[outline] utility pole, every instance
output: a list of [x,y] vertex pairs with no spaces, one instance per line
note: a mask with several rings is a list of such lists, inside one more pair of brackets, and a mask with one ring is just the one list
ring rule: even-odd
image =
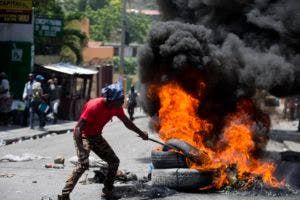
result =
[[121,38],[120,55],[120,62],[119,71],[120,75],[124,76],[124,59],[125,45],[125,41],[127,26],[126,9],[127,0],[122,0],[122,25]]

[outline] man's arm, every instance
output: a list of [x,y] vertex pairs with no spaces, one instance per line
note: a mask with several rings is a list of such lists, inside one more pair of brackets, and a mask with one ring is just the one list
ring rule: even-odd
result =
[[148,140],[148,134],[145,132],[139,129],[126,115],[122,116],[120,119],[124,124],[127,128],[135,132],[144,140]]
[[23,93],[22,97],[24,101],[27,100],[28,95],[27,94],[27,82],[24,87]]
[[74,138],[76,142],[77,146],[79,149],[83,149],[82,142],[82,133],[81,135],[82,130],[86,127],[87,122],[84,119],[80,118],[76,126],[75,127],[74,134]]

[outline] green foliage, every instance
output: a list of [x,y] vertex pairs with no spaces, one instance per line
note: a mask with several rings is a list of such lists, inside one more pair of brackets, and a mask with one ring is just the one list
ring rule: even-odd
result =
[[76,11],[73,11],[66,13],[65,20],[67,21],[78,20],[82,20],[85,16],[85,14],[81,12]]
[[[57,18],[64,19],[64,38],[35,37],[36,52],[39,54],[55,54],[60,53],[63,61],[67,60],[75,64],[79,64],[82,60],[82,50],[87,41],[87,36],[81,33],[80,22],[84,17],[89,17],[91,25],[90,30],[91,37],[93,40],[114,42],[120,42],[120,38],[122,26],[122,1],[120,0],[47,0],[34,1],[35,11],[35,15],[50,18]],[[152,22],[150,17],[142,14],[131,13],[127,13],[127,30],[129,34],[130,42],[143,43]],[[125,73],[135,73],[137,64],[135,59],[131,58],[127,58],[125,61]],[[133,3],[139,3],[137,1]]]
[[62,7],[68,12],[84,12],[89,6],[92,10],[96,10],[102,8],[106,5],[107,5],[108,1],[109,0],[64,0],[62,3]]
[[64,32],[63,30],[64,38],[40,37],[35,37],[35,42],[36,50],[37,54],[44,54],[42,55],[51,54],[55,54],[59,53],[61,56],[61,61],[68,62],[75,64],[79,64],[83,60],[82,55],[82,50],[87,41],[87,37],[81,31],[81,21],[85,15],[78,12],[70,12],[65,16],[63,11],[67,3],[71,6],[79,5],[77,0],[72,1],[70,0],[63,1],[57,0],[49,0],[51,1],[42,0],[40,1],[34,1],[35,11],[35,16],[41,16],[47,18],[56,18],[64,19]]
[[[63,43],[64,45],[60,53],[62,61],[66,61],[70,62],[74,64],[79,64],[83,61],[82,50],[83,48],[86,43],[87,39],[86,35],[83,34],[80,29],[80,21],[78,20],[72,20],[68,22],[67,22],[64,28],[64,41]],[[73,59],[75,55],[76,59]],[[69,52],[72,51],[72,53]]]
[[[137,64],[138,66],[137,59],[134,57],[125,57],[124,62],[124,73],[127,74],[135,74],[137,69]],[[113,65],[117,68],[119,69],[120,65],[120,58],[118,57],[113,57]]]
[[78,12],[78,0],[64,0],[61,2],[61,6],[65,12]]
[[73,50],[68,46],[63,45],[61,50],[60,55],[61,58],[59,59],[63,62],[70,63],[77,63],[78,61],[77,62],[77,57]]
[[66,35],[64,40],[64,44],[68,44],[68,46],[72,46],[77,49],[81,49],[81,43],[80,38],[75,35]]
[[59,0],[55,0],[41,1],[35,0],[34,2],[33,0],[34,12],[35,16],[38,16],[50,18],[63,18],[64,16],[63,10],[62,9],[61,4]]
[[[100,41],[109,42],[120,42],[121,33],[122,25],[122,0],[63,0],[60,4],[66,15],[65,19],[68,21],[76,19],[80,20],[84,17],[88,17],[90,20],[90,29],[91,39]],[[127,29],[129,34],[130,42],[143,43],[152,22],[150,17],[142,14],[127,13]],[[151,8],[148,6],[154,4],[155,0],[148,1],[144,0],[138,0],[136,1],[128,1],[128,6],[136,7],[141,8],[144,6],[146,9]]]
[[121,1],[119,0],[114,0],[116,1],[112,1],[107,5],[104,8],[94,11],[90,9],[87,9],[87,15],[90,19],[91,25],[91,38],[95,40],[106,41],[110,41],[110,39],[114,32],[119,31],[119,30],[121,26]]
[[78,20],[74,19],[76,20],[71,20],[66,22],[64,28],[64,30],[66,30],[76,31],[76,34],[78,30],[80,34],[81,27],[81,23],[80,20]]
[[128,13],[127,16],[128,25],[127,29],[129,33],[130,41],[131,42],[143,43],[145,38],[147,38],[144,36],[146,36],[151,26],[152,22],[150,17],[143,14],[135,13]]
[[[90,18],[91,26],[91,38],[95,40],[106,41],[119,42],[121,37],[113,37],[116,35],[120,36],[122,27],[121,14],[122,16],[122,4],[120,0],[112,0],[108,5],[104,6],[104,8],[94,11],[90,9],[86,9],[86,15]],[[152,23],[151,18],[143,14],[127,13],[127,29],[129,33],[130,42],[143,43],[146,35],[149,30]]]

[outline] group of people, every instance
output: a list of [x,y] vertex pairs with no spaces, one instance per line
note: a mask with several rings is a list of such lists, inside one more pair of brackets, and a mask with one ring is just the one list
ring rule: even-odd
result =
[[[35,113],[38,117],[39,121],[39,128],[43,129],[46,124],[47,119],[47,115],[51,114],[52,123],[56,123],[58,115],[58,109],[60,102],[61,91],[61,87],[58,83],[58,79],[54,76],[45,84],[45,78],[41,75],[36,75],[35,77],[33,73],[28,73],[28,82],[26,82],[23,92],[23,100],[25,104],[25,108],[23,114],[22,126],[28,126],[28,117],[29,119],[29,127],[34,129],[34,123]],[[12,106],[13,101],[12,97],[10,93],[10,84],[8,79],[6,73],[2,72],[0,74],[0,125],[8,125],[10,122],[10,114]]]
[[23,101],[25,102],[25,106],[22,126],[28,126],[28,114],[29,116],[29,127],[34,130],[34,119],[37,114],[39,121],[39,129],[43,129],[46,124],[47,115],[51,113],[52,119],[52,123],[57,123],[58,109],[60,102],[61,91],[61,87],[58,83],[58,79],[54,76],[45,83],[45,78],[39,74],[35,76],[33,73],[29,73],[28,77],[28,81],[25,85],[23,92]]

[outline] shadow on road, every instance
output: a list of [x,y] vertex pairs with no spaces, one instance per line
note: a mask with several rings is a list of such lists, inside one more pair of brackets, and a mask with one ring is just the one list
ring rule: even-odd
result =
[[143,158],[137,158],[136,160],[141,163],[145,163],[148,164],[146,163],[150,164],[151,162],[151,158],[149,157],[145,157]]
[[276,130],[272,130],[269,134],[270,139],[281,142],[284,140],[296,142],[300,143],[300,133],[296,131],[282,130],[278,130],[274,129]]
[[164,187],[153,187],[147,183],[145,184],[141,182],[137,182],[133,184],[124,185],[120,186],[116,186],[116,191],[120,196],[128,198],[135,198],[133,197],[143,200],[145,200],[157,198],[163,198],[168,196],[169,197],[175,194],[176,192],[177,191]]

